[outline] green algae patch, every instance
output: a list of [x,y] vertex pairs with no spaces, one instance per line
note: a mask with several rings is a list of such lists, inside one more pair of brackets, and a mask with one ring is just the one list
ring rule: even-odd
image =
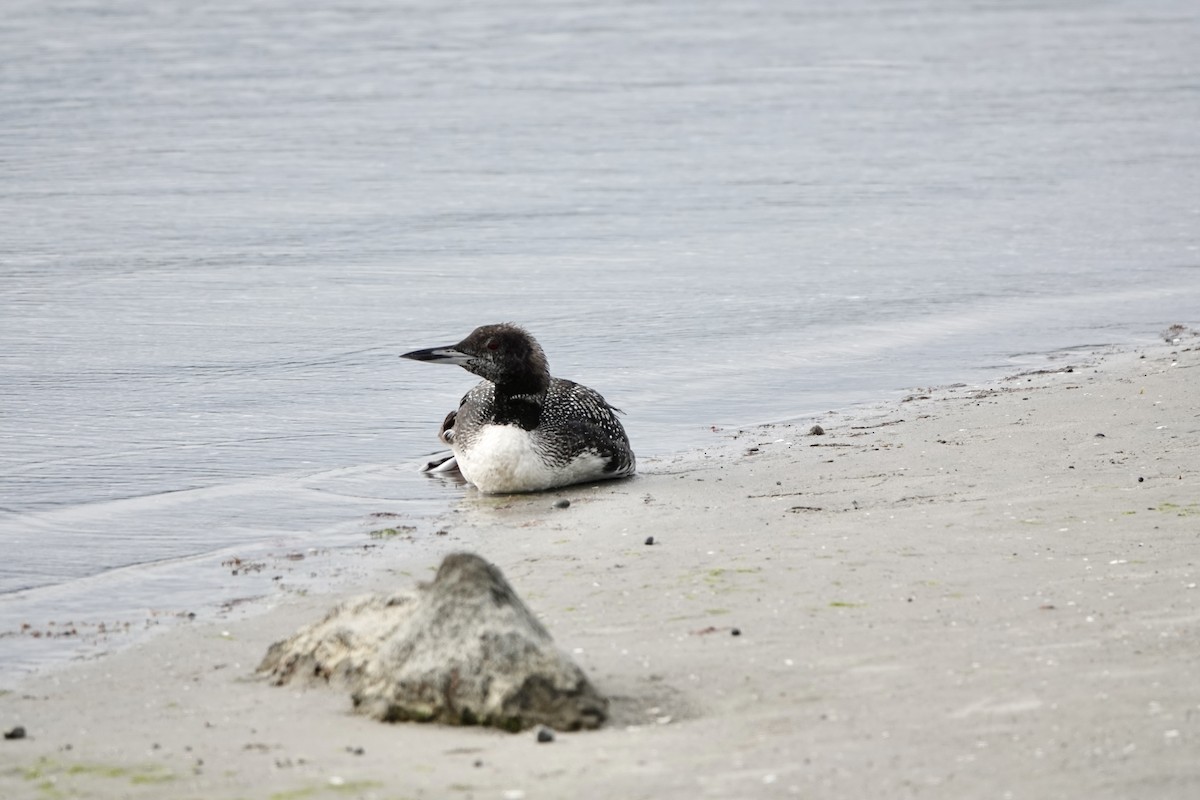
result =
[[173,773],[168,771],[161,771],[153,773],[135,773],[130,776],[130,782],[135,785],[159,784],[166,783],[176,780],[177,776]]
[[713,585],[726,580],[735,576],[742,575],[756,574],[762,572],[761,568],[755,567],[747,568],[715,568],[707,570],[702,574],[703,582]]
[[64,763],[44,756],[29,766],[17,768],[6,774],[18,776],[35,787],[42,799],[53,800],[62,797],[75,797],[84,796],[78,783],[91,779],[127,783],[131,786],[138,786],[168,783],[177,779],[177,774],[162,765],[144,764],[126,766],[91,762],[76,762]]
[[829,607],[834,608],[861,608],[865,604],[856,603],[845,601],[833,601],[829,603]]
[[65,774],[70,775],[92,775],[107,778],[122,778],[127,776],[130,772],[129,768],[117,766],[110,766],[97,764],[79,763],[69,765],[65,770]]
[[1173,514],[1182,517],[1187,517],[1200,516],[1200,504],[1194,503],[1184,506],[1169,502],[1165,502],[1152,509],[1161,513]]
[[406,537],[411,538],[417,529],[413,526],[398,526],[373,530],[369,532],[369,537],[373,539],[389,539],[399,537]]
[[37,789],[40,800],[58,800],[68,797],[58,787],[54,781],[48,779],[38,783],[34,786]]
[[369,790],[382,788],[383,784],[378,781],[344,781],[335,783],[331,782],[323,784],[314,785],[272,793],[267,800],[303,800],[329,794],[338,795],[361,793]]
[[269,795],[269,800],[302,800],[305,798],[313,797],[320,789],[313,787],[305,787],[305,788],[276,792]]

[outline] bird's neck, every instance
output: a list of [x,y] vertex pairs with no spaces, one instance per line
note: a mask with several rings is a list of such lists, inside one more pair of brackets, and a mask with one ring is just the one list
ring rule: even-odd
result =
[[522,370],[522,371],[506,375],[502,381],[494,381],[497,397],[522,398],[520,397],[535,398],[540,402],[548,390],[550,382],[549,376],[544,372],[532,370]]
[[532,430],[539,424],[545,396],[545,390],[533,393],[511,392],[497,385],[495,393],[495,419],[498,424],[507,425],[516,425],[525,430]]

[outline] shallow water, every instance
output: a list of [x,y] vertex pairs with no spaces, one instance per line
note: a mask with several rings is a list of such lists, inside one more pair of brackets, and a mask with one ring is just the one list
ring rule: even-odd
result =
[[555,373],[592,385],[620,408],[642,462],[713,442],[712,427],[793,418],[891,396],[914,386],[988,378],[1022,355],[1078,345],[1147,341],[1172,322],[1197,322],[1200,293],[1200,62],[1194,57],[1200,10],[1193,2],[976,4],[866,0],[829,9],[773,3],[528,3],[489,8],[323,2],[31,2],[10,2],[0,26],[0,423],[0,668],[7,675],[70,652],[61,639],[32,639],[51,622],[142,623],[273,591],[267,576],[231,582],[226,561],[354,548],[380,513],[399,514],[419,531],[464,490],[414,473],[444,414],[473,382],[462,370],[398,361],[399,352],[456,341],[481,322],[522,321],[543,341]]

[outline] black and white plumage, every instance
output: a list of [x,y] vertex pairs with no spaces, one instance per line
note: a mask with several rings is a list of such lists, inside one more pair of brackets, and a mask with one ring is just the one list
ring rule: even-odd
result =
[[415,360],[459,365],[484,379],[463,397],[457,410],[447,415],[438,436],[452,448],[455,464],[464,477],[485,493],[532,492],[583,482],[630,476],[636,471],[636,462],[626,434],[613,408],[594,390],[569,380],[551,377],[542,348],[524,329],[510,323],[481,326],[456,345],[413,351],[402,356]]

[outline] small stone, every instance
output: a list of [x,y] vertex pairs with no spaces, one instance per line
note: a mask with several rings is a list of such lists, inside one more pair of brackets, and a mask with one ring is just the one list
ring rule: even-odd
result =
[[542,743],[549,743],[555,740],[554,731],[546,727],[540,727],[537,733],[537,742]]
[[645,540],[644,544],[647,546],[651,546],[655,544],[655,538],[652,536],[648,536]]
[[571,503],[569,499],[563,498],[558,500],[554,503],[554,507],[560,509],[564,509],[569,507]]
[[473,762],[473,766],[477,768],[481,768],[482,767],[484,763],[482,759],[477,759]]
[[736,637],[741,635],[741,633],[740,629],[735,627],[731,631],[731,635]]
[[819,425],[813,425],[809,431],[809,435],[816,436],[825,435],[825,430]]
[[6,740],[15,740],[24,739],[26,736],[26,729],[22,726],[16,726],[3,734]]
[[1139,477],[1138,480],[1139,484],[1140,483],[1144,482],[1144,477]]
[[346,751],[354,755],[364,755],[365,751],[364,747],[358,746],[347,746]]
[[1106,435],[1103,433],[1096,433],[1094,437],[1095,438],[1106,438]]

